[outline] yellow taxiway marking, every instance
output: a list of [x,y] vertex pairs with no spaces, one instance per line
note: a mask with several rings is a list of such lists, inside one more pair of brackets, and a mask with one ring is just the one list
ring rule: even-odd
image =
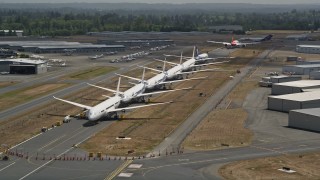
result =
[[114,178],[123,170],[130,164],[134,161],[132,160],[127,160],[111,173],[103,180],[112,180]]

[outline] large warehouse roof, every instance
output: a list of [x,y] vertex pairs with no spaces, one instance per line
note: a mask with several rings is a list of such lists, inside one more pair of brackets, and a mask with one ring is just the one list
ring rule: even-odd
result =
[[304,87],[319,86],[320,86],[320,80],[301,80],[297,81],[293,81],[280,83],[276,83],[276,85],[286,86],[297,87],[303,88]]
[[294,67],[305,68],[309,68],[320,67],[320,64],[303,64],[299,65],[286,65],[286,67]]
[[320,48],[320,45],[296,45],[302,48]]
[[311,109],[306,109],[292,110],[291,111],[302,113],[311,115],[316,116],[320,116],[320,108],[309,108]]
[[104,48],[115,47],[124,47],[121,45],[105,45],[99,44],[83,43],[75,42],[57,41],[0,41],[0,46],[3,45],[15,46],[26,47],[31,47],[44,48],[42,49],[49,48],[101,48],[106,47]]
[[298,102],[309,101],[316,100],[320,99],[320,91],[314,91],[310,92],[306,92],[290,94],[275,96],[269,96],[269,98],[282,99],[294,101],[300,101]]
[[0,59],[0,63],[2,60],[2,62],[11,61],[9,62],[20,63],[35,64],[39,65],[40,64],[44,64],[45,62],[46,61],[38,60],[34,60],[19,58],[17,59]]

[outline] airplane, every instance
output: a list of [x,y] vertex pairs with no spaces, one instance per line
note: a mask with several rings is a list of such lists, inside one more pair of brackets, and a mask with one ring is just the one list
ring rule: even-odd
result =
[[[195,55],[194,59],[195,57],[196,62],[201,62],[209,60],[214,60],[224,58],[234,58],[232,57],[223,57],[209,58],[209,57],[208,53],[200,53],[199,49],[196,47]],[[164,56],[169,57],[179,57],[181,56],[173,55],[164,54]],[[183,59],[187,59],[187,60],[192,58],[193,57],[189,57],[183,56]]]
[[100,55],[89,56],[89,59],[93,59],[93,60],[101,58],[105,55],[104,54],[100,54]]
[[226,42],[210,41],[206,41],[210,43],[223,44],[226,48],[230,49],[228,48],[237,48],[246,47],[248,45],[258,44],[259,42],[244,43],[239,41],[240,40],[234,40],[233,36],[231,42]]
[[272,39],[273,35],[270,34],[264,37],[248,37],[240,38],[239,41],[245,41],[260,42],[267,41]]
[[[138,66],[147,69],[149,69],[160,73],[158,74],[157,74],[151,78],[145,81],[146,86],[146,90],[158,89],[163,88],[165,89],[165,85],[183,81],[196,80],[203,79],[207,78],[207,76],[205,77],[193,78],[181,80],[168,81],[164,81],[167,79],[166,63],[165,61],[164,64],[162,72],[161,70],[146,67]],[[141,82],[141,80],[133,77],[117,74],[120,76],[135,80]]]
[[[180,61],[179,65],[178,63],[169,62],[157,59],[155,59],[155,60],[163,62],[167,62],[169,64],[175,65],[174,67],[168,70],[167,71],[167,79],[173,79],[180,76],[184,74],[189,74],[199,72],[204,72],[213,71],[217,70],[217,68],[213,69],[195,70],[193,70],[197,67],[200,67],[209,65],[222,64],[220,63],[230,62],[228,61],[216,62],[212,63],[200,64],[196,65],[195,55],[195,46],[194,48],[192,58],[182,63],[182,53],[180,57]],[[193,71],[190,71],[191,70]]]
[[139,108],[152,106],[161,105],[172,103],[172,101],[167,102],[150,104],[146,105],[134,106],[132,107],[118,108],[123,97],[123,93],[119,92],[120,86],[121,77],[119,77],[117,89],[115,92],[115,96],[109,97],[108,95],[108,99],[94,106],[89,106],[74,102],[58,98],[53,96],[54,99],[73,105],[81,108],[85,109],[85,116],[88,120],[93,121],[99,120],[100,118],[105,117],[110,117],[114,114],[117,114],[117,112],[129,110]]
[[[182,90],[189,90],[193,87],[179,89],[163,91],[154,92],[148,93],[144,93],[148,84],[147,85],[147,81],[144,80],[145,73],[145,69],[144,67],[143,72],[142,79],[139,79],[135,78],[135,80],[139,80],[139,84],[132,83],[132,84],[136,85],[129,89],[124,92],[118,92],[119,93],[121,94],[121,102],[125,103],[126,104],[135,100],[137,100],[142,102],[146,101],[144,99],[145,96],[151,96],[157,94],[165,93],[170,92]],[[115,93],[116,93],[117,91],[99,86],[98,86],[91,84],[87,84],[89,85],[98,88]],[[123,77],[131,78],[132,80],[132,77],[127,76],[119,74],[116,74]]]

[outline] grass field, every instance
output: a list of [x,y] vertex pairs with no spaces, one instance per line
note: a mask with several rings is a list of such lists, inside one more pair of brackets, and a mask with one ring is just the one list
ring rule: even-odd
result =
[[257,31],[252,31],[252,34],[298,34],[307,33],[310,31],[296,30],[255,30]]
[[[235,179],[239,180],[258,179],[272,179],[276,180],[291,179],[320,179],[320,173],[319,169],[320,165],[320,152],[313,152],[315,153],[301,154],[296,154],[284,155],[275,157],[271,157],[249,160],[235,162],[225,165],[219,169],[219,173],[224,179],[228,179],[232,180]],[[282,167],[288,167],[297,172],[291,174],[279,171]]]
[[66,84],[42,84],[40,85],[32,86],[27,88],[21,89],[14,91],[8,92],[1,95],[0,96],[0,111],[4,110],[11,107],[24,103],[28,101],[44,95],[48,94],[52,92],[66,87],[70,85]]
[[117,70],[117,68],[110,66],[106,66],[108,67],[95,67],[84,70],[74,73],[71,74],[63,78],[80,79],[89,79],[106,74],[111,72]]
[[18,82],[9,81],[11,82],[4,81],[6,82],[0,82],[0,88],[2,88],[10,86],[15,84]]

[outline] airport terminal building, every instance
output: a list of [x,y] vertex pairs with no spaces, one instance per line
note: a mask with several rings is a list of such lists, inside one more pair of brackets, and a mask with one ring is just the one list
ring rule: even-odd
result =
[[123,51],[125,50],[125,46],[121,45],[104,45],[100,44],[82,43],[77,42],[55,41],[0,41],[0,48],[4,48],[14,50],[21,52],[42,53],[64,53],[72,51],[74,53],[101,53],[108,52]]
[[320,45],[297,45],[296,47],[296,51],[300,53],[304,53],[315,54],[320,54]]
[[11,74],[39,74],[47,72],[47,65],[45,61],[39,60],[19,59],[1,59],[0,62],[0,72],[8,72]]

